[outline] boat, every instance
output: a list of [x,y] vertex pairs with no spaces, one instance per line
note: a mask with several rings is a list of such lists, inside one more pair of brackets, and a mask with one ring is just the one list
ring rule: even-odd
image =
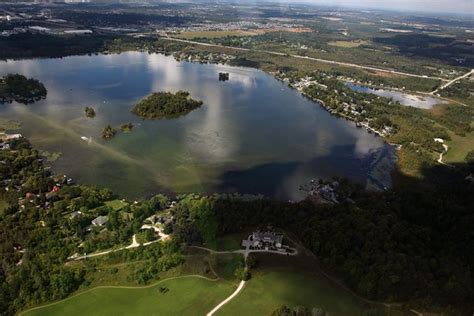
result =
[[92,139],[92,138],[84,136],[81,136],[80,138],[85,141],[89,143],[91,143]]

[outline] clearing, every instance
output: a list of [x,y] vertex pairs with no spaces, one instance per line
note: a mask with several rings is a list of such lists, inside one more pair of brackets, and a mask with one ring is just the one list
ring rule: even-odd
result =
[[[86,315],[90,316],[101,315],[204,315],[217,304],[231,294],[236,288],[228,282],[216,281],[199,276],[182,276],[161,281],[150,286],[140,287],[98,287],[58,302],[24,312],[22,315]],[[160,289],[166,288],[166,292],[161,292]]]
[[358,40],[356,41],[334,41],[328,42],[328,45],[333,46],[345,48],[355,48],[368,43],[368,41]]

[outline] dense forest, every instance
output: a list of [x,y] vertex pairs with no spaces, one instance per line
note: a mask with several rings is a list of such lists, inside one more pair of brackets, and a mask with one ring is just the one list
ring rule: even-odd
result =
[[14,101],[26,104],[31,103],[37,101],[46,97],[47,91],[45,87],[42,83],[35,79],[29,79],[22,75],[18,74],[9,74],[4,77],[0,79],[0,102],[9,102]]
[[184,242],[195,243],[203,242],[207,244],[219,236],[240,232],[245,229],[268,225],[279,227],[297,236],[319,259],[323,268],[341,279],[359,294],[374,300],[390,302],[406,302],[418,306],[424,306],[431,310],[441,307],[457,315],[470,315],[474,309],[474,237],[472,229],[474,222],[474,183],[467,176],[474,171],[474,165],[464,165],[455,170],[445,167],[424,171],[432,184],[428,186],[414,179],[406,179],[411,184],[399,189],[382,193],[364,192],[355,197],[353,202],[332,205],[314,204],[308,201],[297,203],[285,203],[262,199],[249,199],[232,196],[218,196],[204,197],[193,195],[183,198],[173,211],[178,223],[174,228],[175,237]]
[[400,53],[409,56],[424,57],[442,60],[440,61],[454,65],[461,65],[467,67],[474,67],[474,59],[472,54],[473,44],[469,42],[456,39],[451,37],[433,36],[422,34],[410,34],[408,35],[398,35],[391,37],[375,38],[374,41],[384,45],[392,45],[397,47]]
[[178,116],[184,114],[201,106],[204,102],[196,100],[189,97],[189,92],[183,91],[179,91],[174,94],[170,92],[158,92],[152,94],[136,104],[132,111],[135,114],[145,119],[154,119],[172,117]]

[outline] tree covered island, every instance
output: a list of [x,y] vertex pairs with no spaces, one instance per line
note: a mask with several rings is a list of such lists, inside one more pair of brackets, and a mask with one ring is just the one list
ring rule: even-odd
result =
[[145,119],[157,119],[174,117],[185,114],[201,106],[203,102],[199,100],[195,100],[189,97],[189,92],[185,91],[179,91],[174,94],[170,92],[157,92],[150,95],[136,104],[131,112]]
[[0,77],[0,103],[3,103],[15,101],[20,103],[27,104],[46,98],[47,91],[44,85],[39,81],[35,79],[29,79],[23,75],[17,74],[9,74],[4,77]]

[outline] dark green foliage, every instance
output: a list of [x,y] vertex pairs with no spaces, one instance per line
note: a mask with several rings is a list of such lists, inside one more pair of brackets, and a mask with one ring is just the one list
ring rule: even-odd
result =
[[326,314],[322,309],[318,308],[314,308],[311,310],[308,308],[304,306],[296,306],[294,307],[282,306],[277,309],[271,313],[271,316],[325,316]]
[[133,129],[134,125],[130,122],[128,123],[122,124],[121,126],[121,130],[124,132],[129,132]]
[[2,79],[0,77],[0,102],[8,102],[14,100],[17,102],[26,104],[31,103],[46,97],[47,91],[43,84],[37,80],[33,79],[29,79],[22,75],[16,74],[9,74]]
[[106,139],[110,139],[114,137],[116,133],[116,131],[111,125],[107,125],[102,131],[102,138]]
[[135,114],[146,119],[156,119],[169,117],[173,117],[188,113],[188,112],[201,106],[204,102],[189,98],[189,92],[183,91],[179,91],[175,94],[168,92],[158,92],[152,94],[136,104],[132,111]]
[[86,117],[90,118],[94,118],[96,115],[95,110],[91,107],[86,107],[85,109],[85,113]]
[[436,59],[454,65],[460,65],[459,58],[464,58],[462,65],[468,67],[474,67],[474,58],[472,54],[472,44],[466,41],[462,41],[449,37],[433,36],[422,34],[409,34],[407,35],[396,35],[392,37],[376,38],[373,40],[384,45],[393,45],[397,47],[401,53],[410,56],[418,56]]
[[466,155],[465,160],[466,162],[472,165],[474,165],[474,150],[472,150]]
[[26,33],[22,33],[6,37],[0,37],[0,59],[15,58],[40,57],[61,57],[71,55],[76,55],[85,54],[103,51],[106,47],[106,43],[114,39],[114,37],[96,35],[92,36],[75,36],[67,37]]
[[[464,177],[474,170],[455,170],[445,167],[440,167],[435,170],[425,170],[425,176],[430,178],[431,187],[414,183],[399,190],[380,193],[360,193],[353,197],[355,203],[331,205],[317,205],[307,202],[293,204],[257,199],[251,200],[230,196],[206,197],[186,196],[173,211],[177,221],[174,229],[186,238],[196,240],[240,232],[245,229],[262,225],[272,225],[283,228],[297,235],[304,245],[315,254],[326,269],[345,281],[348,286],[364,296],[375,300],[411,302],[428,306],[462,306],[469,302],[474,302],[474,240],[472,236],[474,196],[474,188]],[[194,204],[207,207],[195,207]],[[203,225],[204,220],[209,223]]]
[[239,280],[246,281],[250,279],[250,274],[245,267],[237,267],[235,271],[234,272],[235,277],[239,279]]

